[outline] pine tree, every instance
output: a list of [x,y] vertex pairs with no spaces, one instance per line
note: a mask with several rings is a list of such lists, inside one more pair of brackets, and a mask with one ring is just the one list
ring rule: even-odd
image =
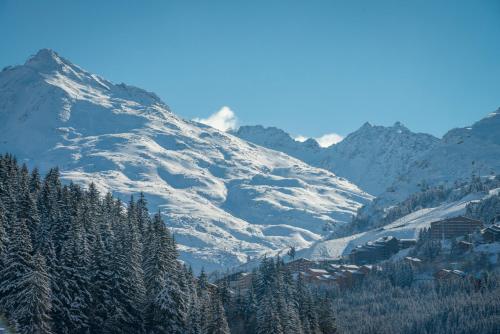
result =
[[92,303],[92,311],[91,332],[97,332],[105,328],[106,323],[111,316],[114,308],[113,302],[115,302],[112,297],[114,293],[113,288],[113,276],[111,258],[111,250],[107,247],[103,237],[99,233],[95,233],[94,239],[94,248],[91,250],[92,254],[92,260],[90,270],[90,280],[92,283],[91,287]]
[[62,247],[60,264],[56,273],[52,278],[53,282],[53,314],[54,332],[59,334],[82,333],[87,333],[89,329],[89,315],[91,307],[92,299],[91,295],[89,291],[91,286],[89,274],[88,252],[86,244],[87,240],[84,234],[84,230],[80,220],[76,217],[71,223],[71,227],[68,238]]
[[34,168],[31,173],[29,184],[29,189],[35,198],[36,197],[41,189],[41,185],[40,176],[39,172],[37,168]]
[[332,334],[337,333],[336,320],[333,313],[333,304],[330,298],[325,294],[322,298],[318,297],[320,301],[318,308],[318,313],[319,325],[321,333],[328,334]]
[[20,307],[23,307],[22,302],[24,293],[29,287],[29,283],[26,279],[33,270],[32,247],[29,232],[23,220],[17,220],[12,226],[11,231],[4,258],[4,266],[0,271],[0,290],[1,304],[6,312],[6,315],[13,320],[17,321],[16,315]]
[[229,334],[230,332],[228,324],[226,318],[225,312],[222,301],[217,295],[212,298],[212,306],[210,310],[210,321],[208,327],[207,334]]
[[[25,220],[27,227],[29,231],[32,242],[34,244],[36,240],[36,234],[38,230],[40,222],[40,218],[38,213],[37,204],[29,188],[28,178],[21,185],[19,201],[17,203],[18,207],[17,218]],[[27,169],[26,172],[23,165],[23,170],[26,174],[25,179],[28,175]]]
[[142,259],[139,243],[139,239],[136,228],[126,219],[122,216],[120,203],[115,203],[115,214],[121,221],[115,225],[115,243],[113,247],[112,262],[113,302],[115,307],[115,311],[109,322],[109,327],[114,328],[121,333],[142,333],[144,329],[143,326],[143,308],[145,304],[145,291],[143,273],[141,265]]
[[297,279],[296,288],[296,297],[298,308],[300,311],[300,318],[302,326],[304,333],[319,333],[319,320],[317,314],[316,306],[314,302],[310,292],[308,288],[304,283],[300,274]]
[[[6,219],[2,202],[0,201],[0,268],[4,268],[4,258],[8,241],[7,238],[7,232],[5,228]],[[0,309],[1,311],[1,307],[0,305]]]
[[189,301],[188,303],[186,323],[187,325],[187,334],[202,334],[202,328],[200,309],[201,309],[200,302],[199,297],[198,299],[197,289],[193,272],[191,267],[185,270],[185,283],[187,288],[185,293]]
[[51,326],[50,312],[51,308],[51,297],[50,280],[46,270],[45,259],[40,254],[36,254],[33,259],[33,268],[24,278],[24,282],[26,289],[19,297],[19,308],[15,311],[16,325],[16,331],[20,334],[48,334],[52,333]]
[[135,205],[136,215],[138,230],[141,236],[145,234],[146,231],[148,226],[150,225],[151,221],[147,207],[147,202],[143,192],[141,192],[140,195],[139,199]]
[[260,300],[259,307],[257,311],[257,334],[283,334],[284,332],[282,327],[281,320],[277,311],[276,303],[272,295],[266,295]]
[[163,318],[162,322],[163,322],[162,326],[166,331],[167,333],[178,334],[185,333],[186,327],[186,320],[187,312],[185,302],[186,297],[176,281],[176,276],[174,276],[172,272],[167,272],[165,275],[165,283],[162,289],[156,298],[155,303],[158,307]]
[[181,277],[177,260],[177,253],[175,249],[175,244],[161,217],[160,213],[157,213],[154,218],[149,230],[145,252],[145,266],[144,270],[147,302],[146,315],[146,324],[148,329],[153,333],[169,330],[173,333],[184,330],[186,313],[185,304],[185,298],[180,287],[178,279]]

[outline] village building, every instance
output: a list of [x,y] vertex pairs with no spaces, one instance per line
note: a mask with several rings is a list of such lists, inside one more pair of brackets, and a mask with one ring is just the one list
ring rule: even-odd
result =
[[352,250],[350,256],[350,261],[356,264],[361,265],[365,264],[374,263],[387,259],[391,256],[399,251],[399,243],[398,239],[392,236],[385,236],[374,241],[366,243],[365,245],[361,245]]
[[327,275],[329,274],[327,270],[323,269],[315,268],[310,268],[305,271],[307,275],[308,275],[311,277],[318,277],[322,275]]
[[464,253],[473,249],[473,243],[462,240],[457,243],[457,248],[458,248],[460,252]]
[[482,230],[482,235],[484,240],[489,243],[496,242],[500,241],[500,224],[494,224]]
[[366,275],[367,274],[371,272],[375,269],[376,269],[376,267],[372,265],[362,265],[359,269],[359,271]]
[[423,268],[423,262],[421,259],[414,257],[409,257],[409,256],[404,258],[405,262],[409,263],[413,270],[418,271]]
[[450,239],[459,237],[467,235],[472,233],[478,230],[482,227],[482,223],[480,221],[469,218],[463,216],[455,217],[433,222],[431,224],[430,230],[430,234],[432,239]]
[[439,280],[452,279],[460,278],[464,278],[467,276],[466,275],[463,271],[457,270],[442,269],[440,270],[434,274],[434,277]]
[[296,260],[289,262],[285,264],[286,268],[291,272],[304,272],[311,268],[318,266],[319,265],[315,262],[304,258],[301,258]]

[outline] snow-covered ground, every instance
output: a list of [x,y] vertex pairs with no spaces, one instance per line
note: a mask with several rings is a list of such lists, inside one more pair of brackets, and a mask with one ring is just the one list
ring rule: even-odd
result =
[[317,260],[329,258],[338,258],[349,254],[352,249],[369,241],[373,241],[384,236],[393,236],[399,239],[412,239],[418,237],[419,230],[429,227],[431,222],[464,214],[466,209],[466,205],[470,203],[492,195],[498,190],[494,190],[487,194],[481,193],[472,194],[465,197],[458,201],[443,204],[437,207],[421,209],[400,218],[384,227],[353,235],[346,237],[319,242],[307,249],[302,250],[298,252],[299,256]]
[[81,184],[95,183],[102,192],[111,191],[126,202],[131,194],[144,192],[153,211],[160,209],[175,234],[182,258],[198,270],[202,267],[209,270],[231,267],[245,262],[248,256],[252,257],[292,245],[303,249],[324,237],[334,225],[348,223],[358,208],[373,198],[353,184],[325,170],[312,167],[301,161],[284,154],[261,147],[199,123],[185,120],[177,116],[155,95],[135,87],[113,83],[89,73],[49,50],[42,50],[23,65],[4,69],[0,74],[0,152],[10,152],[31,166],[38,166],[44,171],[53,166],[59,166],[63,179]]

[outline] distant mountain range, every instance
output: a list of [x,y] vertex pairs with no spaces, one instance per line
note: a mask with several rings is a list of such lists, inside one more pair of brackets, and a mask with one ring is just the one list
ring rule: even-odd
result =
[[43,171],[58,165],[64,180],[88,185],[92,181],[102,191],[110,191],[125,201],[133,194],[144,192],[152,210],[161,210],[178,243],[182,259],[188,262],[198,271],[203,267],[207,270],[228,268],[245,262],[248,257],[255,257],[294,245],[300,248],[307,247],[331,232],[337,225],[349,223],[358,208],[370,201],[373,197],[352,183],[326,170],[311,166],[286,154],[270,150],[196,122],[185,120],[175,115],[155,94],[124,84],[115,84],[80,68],[51,50],[41,50],[23,65],[5,68],[0,74],[0,152],[9,152],[32,167],[37,166]]
[[283,131],[276,128],[265,128],[261,126],[243,126],[235,133],[238,137],[265,147],[281,151],[315,166],[332,171],[337,175],[347,178],[368,192],[375,195],[380,194],[393,184],[395,180],[403,174],[418,156],[432,148],[440,140],[430,135],[413,133],[400,123],[396,123],[393,127],[374,126],[366,122],[361,128],[350,134],[339,143],[326,148],[321,148],[313,138],[303,142],[299,142]]
[[451,183],[457,180],[469,179],[473,175],[484,175],[500,172],[500,108],[469,127],[450,130],[441,140],[429,134],[413,133],[399,122],[390,127],[376,126],[366,123],[339,143],[323,149],[312,139],[302,142],[296,141],[284,131],[273,127],[267,128],[260,126],[244,126],[234,133],[239,137],[265,147],[284,152],[311,165],[328,170],[351,181],[370,193],[384,198],[388,204],[402,200],[412,193],[428,185],[433,185]]

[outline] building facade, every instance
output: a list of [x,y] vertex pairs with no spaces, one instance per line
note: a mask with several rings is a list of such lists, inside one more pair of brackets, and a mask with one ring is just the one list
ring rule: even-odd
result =
[[431,239],[450,239],[468,235],[482,228],[482,224],[480,221],[461,216],[457,216],[459,217],[450,218],[438,221],[432,222],[430,229]]

